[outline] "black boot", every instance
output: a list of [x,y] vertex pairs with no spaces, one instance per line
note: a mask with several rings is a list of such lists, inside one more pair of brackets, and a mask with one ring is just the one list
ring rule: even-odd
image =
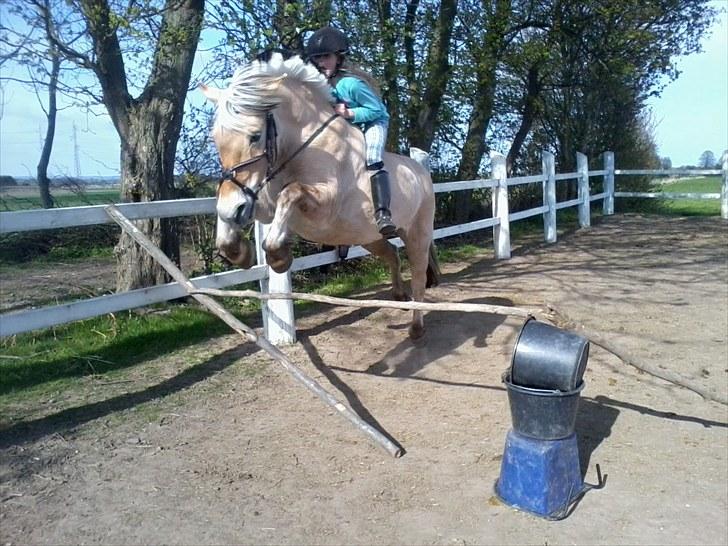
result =
[[372,198],[375,211],[375,219],[378,230],[382,236],[386,238],[394,236],[396,232],[396,227],[392,221],[390,208],[391,193],[388,172],[384,170],[380,170],[370,176]]

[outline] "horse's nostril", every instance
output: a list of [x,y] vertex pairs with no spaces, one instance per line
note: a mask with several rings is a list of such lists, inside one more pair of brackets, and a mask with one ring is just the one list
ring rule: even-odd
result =
[[234,220],[237,225],[244,227],[252,222],[255,204],[255,200],[246,193],[243,201],[236,210]]

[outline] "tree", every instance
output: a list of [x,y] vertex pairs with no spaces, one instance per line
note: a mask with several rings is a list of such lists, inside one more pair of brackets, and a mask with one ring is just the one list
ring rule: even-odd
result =
[[700,156],[698,160],[698,167],[706,169],[712,169],[716,167],[717,161],[715,156],[713,152],[709,150],[705,150]]
[[[135,2],[115,11],[107,0],[72,0],[65,5],[53,5],[51,17],[62,18],[70,12],[77,16],[78,24],[72,28],[55,28],[58,32],[51,35],[52,43],[62,55],[80,67],[93,73],[100,88],[100,94],[87,87],[85,93],[102,100],[121,139],[121,199],[125,202],[139,202],[173,198],[175,150],[182,124],[184,103],[203,20],[204,0],[175,0]],[[122,291],[164,282],[167,278],[165,271],[126,234],[122,235],[116,248],[117,262],[117,290]],[[173,260],[179,261],[179,246],[174,219],[155,218],[137,221],[137,226]],[[146,83],[136,86],[132,83],[136,78]],[[136,97],[132,95],[132,87],[140,90]]]
[[[482,158],[487,149],[485,141],[487,131],[494,112],[497,68],[504,52],[511,19],[511,0],[491,0],[482,2],[484,9],[477,18],[484,17],[484,21],[475,20],[471,27],[478,30],[468,37],[468,47],[472,56],[476,78],[466,136],[457,173],[457,180],[469,180],[477,177]],[[460,224],[469,218],[472,202],[472,190],[465,190],[457,193],[455,199],[455,220]]]
[[[10,61],[26,70],[27,77],[5,76],[3,80],[13,80],[33,90],[46,117],[46,129],[41,153],[36,168],[36,178],[43,208],[53,207],[53,198],[50,192],[50,180],[48,176],[48,169],[53,148],[58,108],[57,97],[61,78],[62,56],[52,40],[56,24],[50,16],[50,0],[27,0],[23,2],[9,2],[8,8],[12,18],[7,22],[0,23],[0,42],[6,46],[9,52],[0,56],[0,65]],[[43,90],[47,91],[47,102],[40,97]],[[57,24],[66,24],[63,20]]]
[[666,156],[667,157],[664,157],[660,158],[660,168],[665,170],[672,169],[672,163],[671,158]]
[[414,42],[416,29],[414,19],[418,2],[414,0],[407,2],[407,17],[404,29],[405,59],[405,71],[408,88],[407,131],[409,145],[417,147],[429,152],[436,135],[438,117],[440,113],[442,100],[451,74],[449,58],[451,51],[451,40],[457,12],[457,2],[453,0],[441,0],[438,17],[422,68],[421,74],[417,74]]

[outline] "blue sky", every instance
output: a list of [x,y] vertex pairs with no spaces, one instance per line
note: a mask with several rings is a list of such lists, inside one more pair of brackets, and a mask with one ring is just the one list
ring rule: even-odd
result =
[[[710,150],[719,158],[724,150],[728,149],[728,17],[724,11],[709,36],[704,39],[703,52],[685,57],[677,62],[682,73],[677,80],[668,84],[659,98],[650,99],[649,105],[652,109],[658,153],[671,158],[673,166],[695,164],[703,151]],[[50,167],[50,175],[116,176],[119,170],[119,139],[107,115],[88,114],[74,108],[66,108],[58,113],[56,136]],[[34,176],[45,128],[45,117],[34,94],[13,83],[7,83],[0,95],[0,174],[16,176]],[[728,8],[728,0],[716,0],[713,4],[718,7]]]
[[[724,150],[728,150],[728,15],[723,11],[718,22],[712,29],[711,35],[703,40],[703,52],[678,59],[677,65],[681,73],[677,80],[668,84],[659,97],[649,101],[656,127],[655,134],[660,156],[671,158],[673,167],[696,164],[703,151],[711,150],[719,160]],[[717,7],[728,8],[728,0],[712,2]]]

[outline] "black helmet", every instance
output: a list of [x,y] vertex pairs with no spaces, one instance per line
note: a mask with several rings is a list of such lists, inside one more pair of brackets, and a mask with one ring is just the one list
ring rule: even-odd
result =
[[329,26],[320,29],[313,33],[306,44],[305,51],[306,56],[310,58],[316,55],[321,55],[331,53],[347,53],[349,45],[348,40],[342,31]]

